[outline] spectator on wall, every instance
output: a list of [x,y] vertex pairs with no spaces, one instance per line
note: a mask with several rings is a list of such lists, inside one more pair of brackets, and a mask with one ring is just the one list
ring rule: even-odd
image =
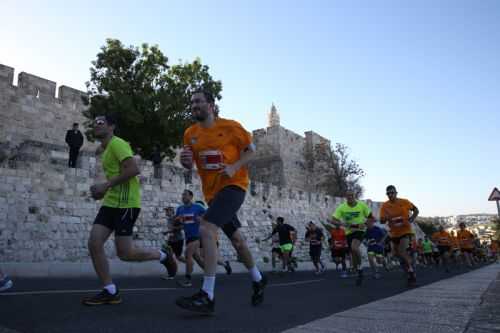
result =
[[84,139],[82,134],[79,129],[79,124],[74,122],[72,129],[68,130],[66,134],[65,141],[69,147],[69,153],[68,168],[76,168],[77,161],[79,153],[79,151],[83,145]]

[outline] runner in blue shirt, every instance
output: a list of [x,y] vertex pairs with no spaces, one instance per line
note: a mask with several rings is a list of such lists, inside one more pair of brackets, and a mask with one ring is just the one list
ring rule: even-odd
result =
[[374,278],[378,280],[381,276],[379,272],[377,264],[382,265],[384,264],[384,246],[385,240],[387,236],[387,232],[383,229],[375,225],[375,220],[367,220],[367,229],[365,235],[365,241],[367,245],[368,251],[368,255],[369,263],[371,268],[374,272]]
[[193,192],[187,189],[182,192],[182,199],[183,205],[179,206],[176,211],[176,219],[183,224],[186,246],[185,253],[186,267],[185,282],[179,282],[179,284],[184,287],[192,287],[191,277],[193,270],[194,262],[193,264],[193,259],[203,268],[203,261],[200,256],[199,252],[200,244],[200,233],[199,229],[200,225],[200,218],[205,212],[205,208],[198,204],[193,204]]

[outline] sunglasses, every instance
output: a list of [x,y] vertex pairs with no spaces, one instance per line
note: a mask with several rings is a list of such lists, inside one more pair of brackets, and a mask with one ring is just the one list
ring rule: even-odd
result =
[[398,192],[392,191],[388,192],[385,193],[388,195],[395,194]]
[[105,124],[105,120],[101,119],[97,119],[93,122],[97,125],[103,125]]

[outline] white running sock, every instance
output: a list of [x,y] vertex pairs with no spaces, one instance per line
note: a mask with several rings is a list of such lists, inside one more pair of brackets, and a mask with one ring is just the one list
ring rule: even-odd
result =
[[210,300],[213,300],[214,298],[215,277],[216,276],[204,276],[203,281],[202,290],[207,293]]
[[116,285],[112,283],[113,284],[111,284],[104,286],[104,290],[105,288],[109,293],[113,295],[116,294],[117,290]]
[[252,281],[257,282],[259,282],[262,278],[262,276],[260,272],[256,266],[254,266],[249,270],[250,276],[251,274]]
[[159,250],[160,254],[160,262],[161,262],[167,258],[167,254],[161,250]]

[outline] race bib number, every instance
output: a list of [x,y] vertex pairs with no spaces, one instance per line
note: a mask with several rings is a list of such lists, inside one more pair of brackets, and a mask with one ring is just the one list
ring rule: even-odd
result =
[[207,170],[219,170],[222,168],[223,158],[222,152],[218,150],[207,150],[199,152],[199,157],[201,164],[202,169]]
[[396,217],[391,220],[392,225],[396,227],[402,226],[404,222],[403,218],[401,217]]

